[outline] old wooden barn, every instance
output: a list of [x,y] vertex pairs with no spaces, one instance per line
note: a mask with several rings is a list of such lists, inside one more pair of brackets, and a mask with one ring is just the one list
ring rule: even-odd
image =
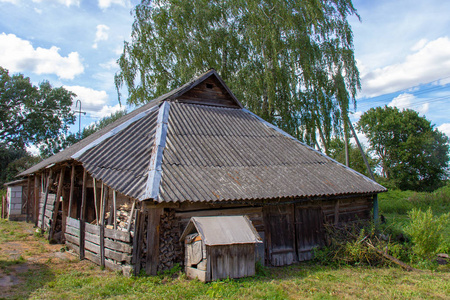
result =
[[113,269],[154,274],[184,261],[183,244],[178,240],[191,217],[247,215],[263,240],[256,252],[260,260],[269,265],[280,266],[312,258],[311,249],[324,243],[323,223],[335,224],[370,218],[378,193],[385,191],[384,187],[295,139],[244,108],[214,70],[210,70],[187,84],[150,102],[76,144],[27,170],[21,174],[27,181],[27,196],[31,207],[27,207],[35,222],[49,233],[49,238],[64,242],[84,258]]

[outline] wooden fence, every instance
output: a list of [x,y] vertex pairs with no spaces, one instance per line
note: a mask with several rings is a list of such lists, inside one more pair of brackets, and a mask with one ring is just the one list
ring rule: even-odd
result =
[[[50,229],[51,221],[53,220],[54,208],[56,200],[56,194],[48,194],[46,204],[45,201],[45,193],[41,193],[41,195],[39,203],[39,212],[38,227],[44,230],[44,231],[48,231]],[[42,226],[42,215],[43,217],[44,224]]]
[[66,245],[80,255],[80,259],[85,258],[101,266],[118,271],[124,271],[123,267],[130,267],[132,248],[132,241],[130,233],[128,232],[106,228],[102,225],[92,225],[79,220],[67,217],[65,235],[66,241]]

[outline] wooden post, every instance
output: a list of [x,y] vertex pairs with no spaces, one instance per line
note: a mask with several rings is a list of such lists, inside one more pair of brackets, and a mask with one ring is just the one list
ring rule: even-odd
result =
[[139,275],[141,267],[141,250],[142,246],[141,244],[143,241],[143,227],[145,220],[145,215],[146,211],[137,210],[136,222],[137,226],[136,224],[135,234],[133,240],[133,248],[132,259],[131,263],[135,265],[134,272],[135,276]]
[[338,225],[339,219],[339,200],[336,200],[334,211],[334,225]]
[[74,188],[75,174],[75,163],[72,164],[71,173],[70,189],[69,198],[69,204],[68,213],[68,217],[71,217],[73,201]]
[[85,216],[86,196],[86,190],[87,172],[85,168],[83,172],[82,194],[81,210],[80,215],[80,244],[79,242],[80,250],[80,260],[84,259],[85,253]]
[[100,263],[101,267],[105,267],[105,255],[104,238],[104,226],[103,224],[99,224],[100,234],[100,254]]
[[82,191],[82,199],[80,211],[80,220],[86,221],[85,220],[85,215],[86,197],[86,190],[87,172],[85,168],[83,174]]
[[378,195],[374,195],[373,200],[373,217],[375,225],[379,224],[378,223],[379,216],[378,205]]
[[6,203],[5,196],[2,196],[2,207],[1,218],[5,218]]
[[59,178],[55,203],[54,207],[53,218],[50,229],[48,238],[50,241],[53,237],[56,226],[57,218],[61,201],[60,200],[62,193],[64,180],[65,170],[65,166],[62,166],[60,173]]
[[127,228],[127,232],[130,232],[131,228],[131,225],[132,221],[135,208],[136,200],[134,200],[132,205],[132,209],[131,209],[128,221]]
[[46,206],[48,198],[49,190],[50,186],[52,183],[52,177],[53,173],[52,169],[50,169],[47,181],[46,189],[44,199],[42,210],[41,223],[41,228],[43,232],[45,230],[44,221]]
[[107,186],[103,185],[102,184],[102,189],[104,189],[102,198],[103,198],[102,204],[101,219],[101,224],[104,225],[105,225],[105,216],[107,200],[108,200],[109,190]]
[[146,268],[146,273],[150,275],[157,275],[157,269],[159,261],[159,250],[160,228],[160,217],[162,213],[162,209],[160,208],[148,209],[147,237],[147,245]]
[[27,193],[26,211],[26,222],[28,223],[30,219],[30,212],[31,202],[31,198],[32,192],[31,194],[32,184],[32,180],[31,176],[28,176]]
[[97,205],[97,193],[96,184],[96,180],[95,178],[91,178],[93,179],[93,187],[94,203],[94,207],[96,218],[97,225],[98,225],[99,219],[99,217]]
[[352,124],[347,115],[347,121],[354,137],[358,147],[362,156],[367,169],[370,177],[374,182],[375,180],[375,179],[372,171],[369,164],[366,156],[364,152],[357,136]]
[[34,203],[33,220],[36,227],[38,224],[39,205],[40,193],[40,188],[39,190],[40,184],[40,175],[39,177],[36,173],[35,175],[34,190]]
[[113,194],[113,227],[115,231],[117,229],[117,225],[116,208],[117,210],[116,203],[117,193],[114,189]]

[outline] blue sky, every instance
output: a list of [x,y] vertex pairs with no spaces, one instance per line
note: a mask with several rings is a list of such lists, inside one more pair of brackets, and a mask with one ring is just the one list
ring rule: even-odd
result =
[[[83,127],[119,109],[114,83],[114,74],[119,70],[115,62],[121,53],[124,40],[129,41],[133,18],[130,12],[139,1],[133,0],[0,0],[0,65],[15,73],[19,72],[30,77],[35,84],[47,79],[55,86],[62,86],[75,92],[82,102],[82,109],[88,113],[81,118]],[[450,1],[434,0],[425,1],[409,0],[380,0],[374,1],[354,0],[353,3],[361,17],[361,22],[355,17],[349,17],[354,34],[355,54],[362,79],[362,90],[358,93],[357,106],[352,117],[352,121],[357,121],[362,112],[374,106],[394,105],[401,108],[412,108],[425,116],[443,132],[450,136]],[[73,132],[78,130],[78,123],[72,127]]]

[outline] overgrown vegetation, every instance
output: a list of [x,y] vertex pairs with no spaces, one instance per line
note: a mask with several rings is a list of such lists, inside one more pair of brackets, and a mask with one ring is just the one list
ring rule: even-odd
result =
[[[371,223],[356,223],[342,227],[327,226],[327,233],[329,246],[325,248],[316,250],[316,261],[326,265],[355,265],[388,266],[396,263],[386,257],[388,256],[417,268],[426,269],[435,269],[439,268],[435,258],[438,253],[450,253],[450,184],[431,193],[393,190],[380,195],[380,205],[381,223],[377,226]],[[449,267],[441,267],[441,269],[449,269]],[[380,253],[386,253],[385,257]]]

